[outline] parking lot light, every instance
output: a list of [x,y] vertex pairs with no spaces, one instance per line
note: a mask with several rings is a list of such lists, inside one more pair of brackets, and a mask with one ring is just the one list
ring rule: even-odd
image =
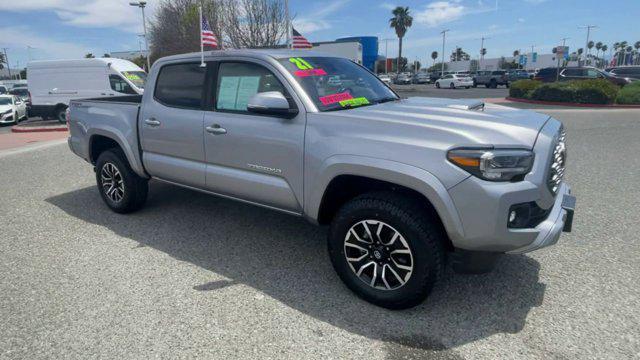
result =
[[129,5],[133,6],[138,7],[141,9],[142,15],[143,25],[145,44],[146,48],[146,52],[147,72],[150,70],[149,49],[147,35],[146,25],[146,21],[144,9],[146,5],[147,1],[140,1],[136,2],[129,2]]

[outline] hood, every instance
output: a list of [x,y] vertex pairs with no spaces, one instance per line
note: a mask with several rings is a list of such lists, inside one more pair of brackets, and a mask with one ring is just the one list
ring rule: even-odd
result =
[[8,110],[12,110],[13,109],[12,105],[0,105],[0,114],[3,113]]
[[550,117],[540,113],[491,104],[484,104],[478,100],[460,100],[441,98],[412,97],[407,99],[352,109],[320,113],[324,115],[345,118],[350,118],[355,121],[363,120],[384,132],[397,134],[396,129],[401,133],[415,135],[419,133],[422,138],[428,133],[428,138],[445,142],[451,146],[467,146],[490,145],[501,147],[511,146],[532,148],[539,132]]

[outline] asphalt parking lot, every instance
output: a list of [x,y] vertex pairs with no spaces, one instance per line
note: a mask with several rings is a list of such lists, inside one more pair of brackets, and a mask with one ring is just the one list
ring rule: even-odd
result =
[[[343,286],[331,267],[325,251],[325,230],[286,215],[158,183],[152,183],[148,204],[142,211],[129,215],[112,214],[103,204],[96,189],[92,170],[61,143],[24,152],[0,153],[0,217],[2,228],[0,239],[0,358],[224,358],[499,359],[624,359],[640,357],[640,290],[637,282],[640,275],[640,214],[634,210],[640,199],[638,180],[640,176],[640,110],[552,110],[542,110],[564,121],[568,131],[568,179],[578,200],[573,233],[563,235],[558,245],[525,255],[504,255],[492,273],[473,276],[456,275],[450,270],[425,303],[407,311],[388,311],[361,301]],[[468,90],[455,90],[457,96]]]
[[420,96],[428,97],[461,98],[477,98],[481,99],[494,98],[503,98],[508,96],[508,88],[501,86],[495,89],[489,88],[482,86],[467,89],[463,88],[452,89],[446,88],[437,88],[432,84],[394,85],[391,87],[403,97]]

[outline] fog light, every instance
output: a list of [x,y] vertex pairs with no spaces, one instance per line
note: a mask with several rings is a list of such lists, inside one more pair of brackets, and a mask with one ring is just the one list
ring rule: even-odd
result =
[[517,214],[517,212],[515,211],[511,211],[509,215],[509,223],[513,223],[515,221]]

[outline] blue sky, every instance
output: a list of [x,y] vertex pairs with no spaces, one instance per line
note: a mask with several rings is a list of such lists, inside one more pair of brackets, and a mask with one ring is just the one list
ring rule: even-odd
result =
[[[397,55],[397,37],[388,24],[392,8],[398,5],[408,6],[414,18],[414,24],[405,37],[403,54],[412,60],[417,59],[424,63],[432,51],[441,51],[441,29],[448,29],[446,53],[450,53],[455,46],[460,46],[474,57],[478,55],[481,36],[491,38],[485,41],[488,57],[508,56],[516,49],[529,52],[533,44],[536,52],[547,53],[564,37],[570,37],[567,43],[572,51],[585,45],[586,31],[578,26],[592,24],[600,26],[592,32],[592,39],[611,45],[615,41],[625,40],[632,44],[640,39],[640,0],[618,0],[614,1],[592,0],[477,0],[422,1],[326,0],[322,1],[290,0],[295,27],[312,41],[324,41],[351,35],[373,35],[383,39],[388,38],[389,56]],[[142,32],[140,10],[128,5],[128,0],[0,0],[0,47],[7,47],[12,67],[18,62],[23,67],[29,56],[28,45],[33,59],[74,58],[89,52],[100,55],[106,52],[139,49],[138,34]],[[159,0],[149,0],[148,15],[152,17]],[[380,41],[380,53],[385,54],[385,41]]]

